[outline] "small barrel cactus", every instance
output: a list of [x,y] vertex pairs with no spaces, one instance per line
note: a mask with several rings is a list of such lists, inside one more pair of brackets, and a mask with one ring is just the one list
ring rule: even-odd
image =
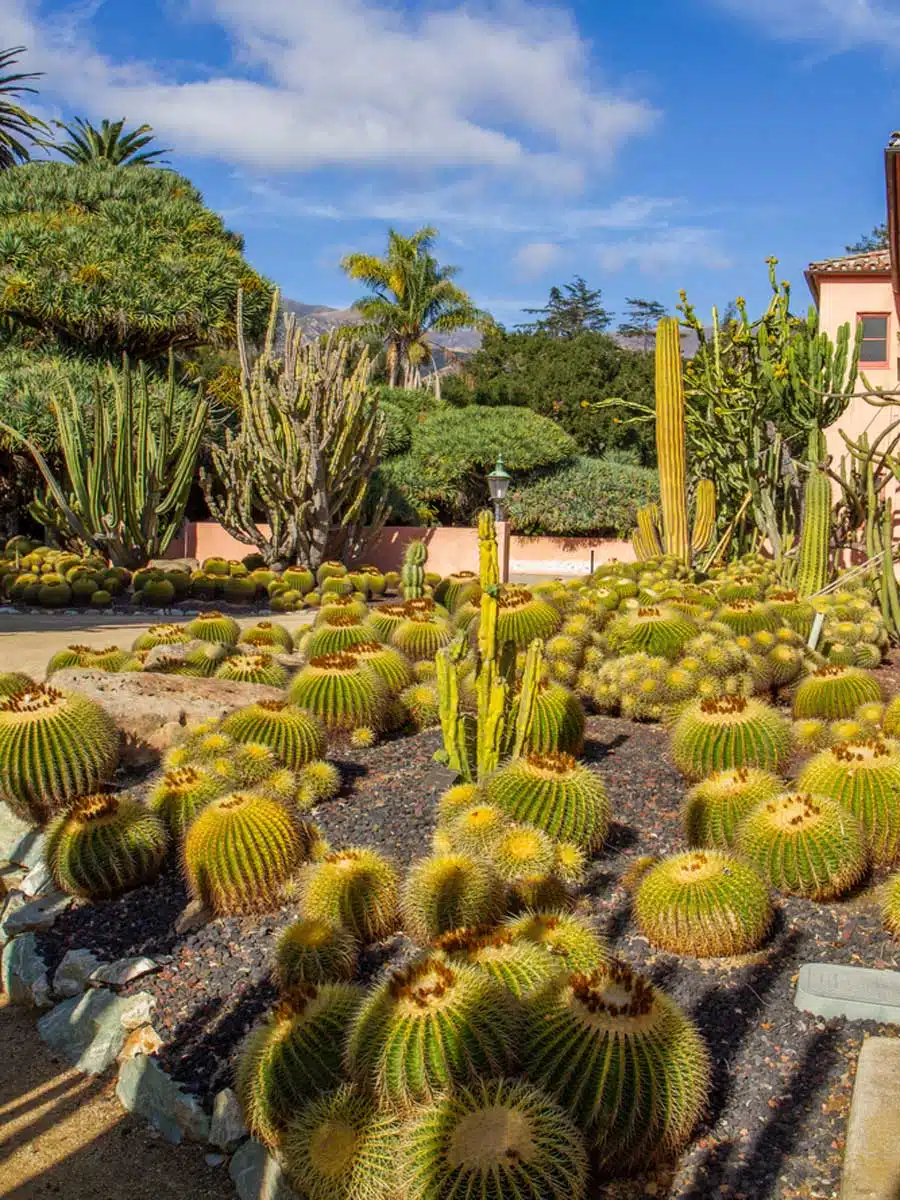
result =
[[48,828],[44,861],[54,881],[62,891],[96,901],[110,899],[154,879],[159,872],[167,847],[167,833],[162,821],[130,795],[123,794],[96,794],[82,797],[65,813],[55,819]]
[[579,756],[584,750],[585,718],[583,706],[575,695],[566,687],[554,682],[541,681],[536,691],[532,723],[525,745],[525,750],[541,754],[556,752]]
[[606,839],[610,820],[610,806],[601,778],[569,755],[560,753],[538,754],[531,753],[502,767],[486,782],[485,789],[487,800],[509,814],[513,820],[537,826],[553,838],[573,841],[588,848],[596,847]]
[[358,642],[353,648],[353,657],[359,662],[366,664],[378,675],[391,695],[395,696],[412,685],[415,679],[412,664],[406,656],[391,646],[385,646],[378,642]]
[[303,767],[299,773],[300,788],[297,800],[300,806],[311,807],[331,799],[338,795],[342,781],[339,769],[332,763],[322,760],[316,760]]
[[378,731],[384,728],[388,719],[388,693],[383,681],[372,668],[358,660],[351,653],[340,653],[311,658],[306,666],[296,676],[288,693],[291,701],[315,714],[329,730],[349,732],[356,728],[365,727]]
[[470,966],[446,963],[440,956],[423,955],[404,969],[395,970],[369,993],[348,1036],[346,1061],[352,1078],[362,1086],[373,1089],[382,1102],[402,1109],[433,1100],[450,1087],[508,1073],[516,1062],[519,1020],[513,996],[484,973]]
[[696,636],[697,626],[683,614],[664,607],[646,606],[625,614],[613,621],[606,632],[610,647],[618,654],[628,654],[640,652],[672,659],[677,657],[686,643]]
[[460,783],[452,786],[438,798],[437,809],[439,819],[444,822],[450,821],[463,811],[476,803],[480,797],[480,791],[477,784],[469,783]]
[[687,841],[691,846],[727,849],[733,847],[739,822],[761,802],[779,794],[783,789],[781,781],[772,773],[753,767],[740,767],[734,769],[715,772],[692,787],[688,793],[682,812],[683,823]]
[[798,790],[826,795],[846,806],[859,820],[869,840],[874,862],[878,864],[893,865],[900,857],[900,747],[894,742],[876,737],[857,742],[841,742],[822,752],[805,765],[797,781]]
[[303,652],[310,658],[339,653],[343,651],[351,651],[359,644],[370,644],[373,639],[373,630],[371,626],[361,623],[354,615],[339,613],[330,618],[327,622],[318,623],[303,644]]
[[727,853],[715,850],[696,850],[667,858],[656,864],[643,876],[635,894],[634,913],[640,931],[652,945],[675,954],[687,954],[702,958],[741,955],[756,949],[764,940],[771,924],[773,910],[767,886],[756,870]]
[[793,714],[795,718],[821,718],[832,720],[851,717],[862,703],[879,702],[883,699],[880,683],[871,674],[860,668],[829,663],[818,668],[800,681],[796,688],[793,701]]
[[180,840],[196,815],[204,806],[227,790],[225,782],[218,773],[200,766],[187,765],[165,773],[160,781],[152,790],[149,797],[149,808],[163,820],[175,840]]
[[396,926],[398,915],[398,880],[396,871],[392,864],[376,852],[366,848],[350,847],[328,855],[304,868],[299,880],[300,910],[304,917],[321,919],[346,928],[363,942],[372,942],[389,934]]
[[281,993],[289,994],[300,984],[317,984],[351,979],[356,969],[358,951],[356,939],[350,931],[319,918],[303,918],[288,926],[279,939],[275,954],[275,977]]
[[675,1154],[686,1142],[706,1103],[710,1079],[709,1054],[698,1031],[672,1000],[623,963],[612,962],[585,973],[560,974],[526,1002],[527,1020],[524,1063],[529,1078],[555,1096],[585,1133],[602,1171],[622,1174],[662,1156]]
[[325,734],[322,724],[314,715],[286,701],[275,700],[259,702],[233,712],[223,722],[222,731],[237,742],[258,743],[269,746],[289,769],[297,770],[316,760],[322,759],[325,752]]
[[391,631],[390,639],[393,646],[413,661],[432,660],[437,652],[449,644],[454,635],[453,627],[448,618],[434,611],[416,609],[407,604],[405,618]]
[[385,641],[390,641],[393,631],[406,619],[408,611],[404,603],[386,603],[379,606],[370,612],[368,618],[368,623],[374,630],[377,637]]
[[66,647],[52,656],[48,663],[46,673],[48,678],[57,671],[70,668],[89,669],[116,672],[120,671],[130,657],[129,653],[116,646],[111,646],[100,649],[96,649],[86,645],[74,644]]
[[517,940],[545,947],[557,960],[560,968],[569,971],[588,971],[609,960],[610,956],[607,946],[594,929],[579,917],[561,910],[541,910],[528,912],[507,918],[502,927]]
[[534,639],[548,639],[558,632],[563,622],[562,614],[554,606],[524,587],[516,585],[502,585],[497,600],[497,642],[499,646],[512,641],[518,650],[526,650]]
[[434,727],[440,723],[440,703],[437,689],[434,684],[426,682],[416,682],[405,689],[400,694],[399,701],[413,728],[418,731]]
[[778,613],[767,603],[746,599],[739,599],[725,604],[715,611],[713,619],[729,628],[733,635],[741,635],[748,636],[761,631],[775,631],[781,623]]
[[264,620],[242,631],[239,638],[239,644],[247,645],[260,649],[269,649],[289,654],[293,651],[293,638],[290,632],[282,625]]
[[237,622],[231,617],[216,611],[209,611],[193,619],[185,628],[188,638],[226,645],[236,645],[239,639],[241,631]]
[[900,938],[900,873],[891,876],[886,883],[883,890],[881,902],[881,912],[883,924],[890,935],[895,938]]
[[793,722],[792,734],[796,748],[802,752],[811,753],[824,749],[834,740],[827,722],[819,718],[805,718]]
[[436,602],[446,607],[450,612],[455,614],[460,607],[468,602],[477,601],[480,596],[480,584],[478,575],[474,572],[468,571],[460,571],[444,577],[435,590],[434,597]]
[[249,1131],[266,1144],[275,1145],[303,1105],[313,1097],[331,1092],[343,1082],[342,1068],[343,1048],[348,1027],[358,1012],[362,997],[362,989],[351,983],[337,982],[320,985],[298,984],[265,1024],[251,1033],[243,1044],[237,1066],[235,1086]]
[[476,799],[474,803],[459,809],[449,817],[447,832],[453,845],[462,852],[478,855],[490,855],[492,847],[498,836],[508,830],[510,823],[508,815],[498,807]]
[[29,683],[24,689],[0,698],[0,796],[19,814],[38,824],[78,796],[88,794],[110,778],[118,761],[120,734],[113,720],[99,704],[77,693],[64,693],[50,686]]
[[287,809],[278,802],[252,792],[226,794],[213,800],[198,813],[186,833],[183,849],[184,868],[191,893],[216,913],[238,913],[267,908],[276,902],[281,888],[297,869],[302,859],[304,847],[300,832]]
[[850,811],[827,796],[801,792],[784,793],[762,803],[747,816],[739,827],[736,848],[741,855],[756,867],[776,890],[816,900],[832,899],[847,893],[864,878],[869,868],[870,854],[862,826]]
[[483,972],[513,993],[520,1000],[562,969],[562,965],[546,946],[516,938],[510,930],[488,926],[458,928],[435,939],[435,950],[452,964],[466,964]]
[[772,707],[757,699],[734,696],[722,696],[690,702],[683,709],[672,730],[671,750],[676,766],[689,779],[698,780],[714,771],[754,765],[764,770],[776,771],[787,761],[792,749],[791,725]]
[[221,664],[215,672],[217,678],[243,683],[265,685],[282,689],[287,684],[288,678],[287,671],[269,653],[258,652],[233,655]]
[[462,926],[468,927],[494,922],[503,910],[504,892],[502,884],[486,862],[458,853],[449,853],[421,858],[412,864],[402,890],[400,908],[403,927],[411,937],[425,943]]
[[334,618],[351,616],[359,623],[367,620],[369,612],[367,604],[363,601],[350,596],[329,595],[320,607],[316,615],[315,626],[318,627],[330,624]]

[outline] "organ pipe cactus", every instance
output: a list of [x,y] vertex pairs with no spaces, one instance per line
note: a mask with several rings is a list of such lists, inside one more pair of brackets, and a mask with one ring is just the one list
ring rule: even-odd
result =
[[815,466],[811,471],[804,488],[804,510],[800,541],[797,590],[801,598],[820,591],[828,583],[832,506],[831,483],[826,472]]

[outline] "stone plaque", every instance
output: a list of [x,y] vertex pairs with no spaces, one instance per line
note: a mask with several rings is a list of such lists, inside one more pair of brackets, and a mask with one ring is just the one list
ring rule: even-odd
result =
[[429,797],[436,798],[455,784],[459,779],[459,774],[443,764],[437,763],[430,767],[424,776],[421,785],[423,793]]
[[799,1009],[827,1018],[840,1016],[852,1020],[872,1020],[884,1023],[900,1024],[900,971],[884,970],[818,963],[801,966],[795,997],[795,1006]]

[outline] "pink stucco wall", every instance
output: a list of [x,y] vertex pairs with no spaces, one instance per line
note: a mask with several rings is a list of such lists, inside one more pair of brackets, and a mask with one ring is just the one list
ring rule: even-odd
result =
[[[634,561],[634,553],[630,542],[595,539],[512,536],[509,552],[511,574],[542,574],[568,576],[588,573],[592,551],[595,566],[614,558],[624,561]],[[474,528],[449,527],[427,528],[405,527],[385,527],[366,555],[366,559],[383,570],[399,570],[407,543],[419,537],[428,547],[427,569],[444,575],[457,570],[478,570],[477,532]],[[201,559],[216,556],[239,560],[254,549],[235,540],[217,522],[188,523],[182,535],[173,542],[167,554],[169,558],[187,557]]]

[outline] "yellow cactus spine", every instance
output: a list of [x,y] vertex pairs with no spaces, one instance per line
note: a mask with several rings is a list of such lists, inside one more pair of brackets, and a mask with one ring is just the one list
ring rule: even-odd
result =
[[637,510],[638,535],[642,552],[639,557],[643,561],[658,556],[662,554],[662,547],[658,537],[659,517],[659,505],[652,504]]
[[683,385],[679,321],[674,318],[663,318],[658,324],[656,340],[656,436],[660,481],[661,505],[665,552],[688,564],[690,560],[688,525],[686,478],[685,402]]

